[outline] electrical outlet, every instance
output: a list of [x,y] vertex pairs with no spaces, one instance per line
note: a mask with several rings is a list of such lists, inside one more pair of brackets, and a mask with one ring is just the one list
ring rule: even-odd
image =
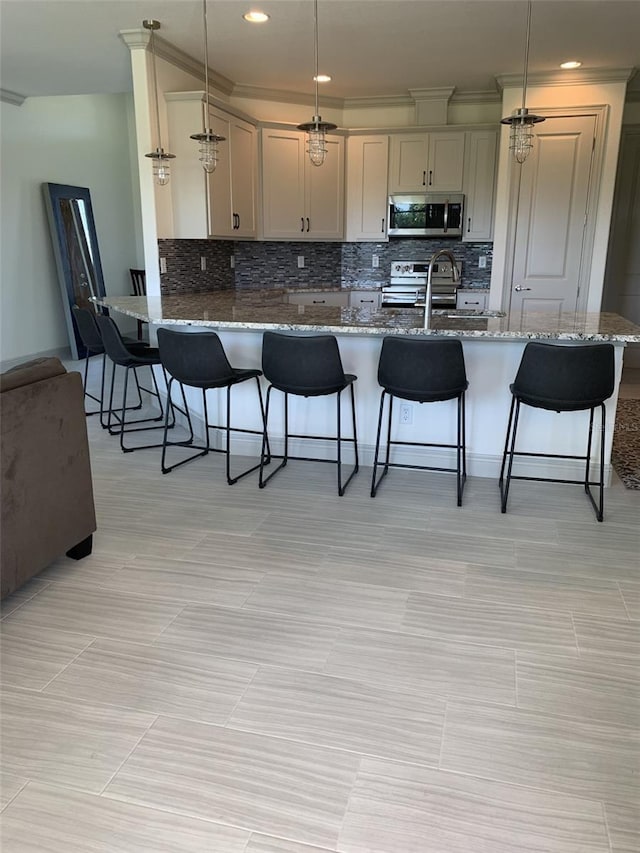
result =
[[160,265],[160,273],[162,274],[167,272],[167,267],[166,258],[164,257],[160,257],[159,261]]
[[200,260],[200,270],[202,271],[206,271],[206,257],[201,255]]
[[232,255],[230,257],[230,267],[231,269],[235,269],[235,257],[236,256]]
[[373,253],[372,258],[372,268],[378,268],[379,266],[379,255]]
[[485,256],[479,256],[478,263],[478,267],[482,269],[486,268],[487,266],[487,257]]
[[299,255],[298,257],[297,255],[297,266],[300,270],[301,269],[305,267],[305,258],[303,255]]
[[401,403],[399,410],[399,423],[403,425],[411,425],[413,422],[413,406],[408,403]]

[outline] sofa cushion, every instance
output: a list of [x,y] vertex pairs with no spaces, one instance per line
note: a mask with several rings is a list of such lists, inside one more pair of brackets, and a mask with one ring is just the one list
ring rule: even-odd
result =
[[16,388],[66,373],[66,369],[57,357],[45,357],[31,360],[14,367],[0,375],[0,393]]

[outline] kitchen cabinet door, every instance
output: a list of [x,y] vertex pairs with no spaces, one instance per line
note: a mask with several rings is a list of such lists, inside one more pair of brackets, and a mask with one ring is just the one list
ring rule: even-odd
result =
[[310,161],[306,152],[306,133],[294,130],[280,130],[264,129],[262,133],[263,215],[264,238],[269,239],[317,240],[341,240],[343,236],[344,180],[344,141],[342,137],[331,137],[326,140],[328,154],[322,166],[316,167]]
[[[225,141],[218,144],[218,160],[215,171],[205,176],[205,180],[208,184],[209,225],[208,236],[233,237],[233,227],[231,181],[231,160],[232,156],[231,137],[231,117],[215,110],[209,110],[209,126],[216,135],[224,137]],[[195,152],[198,148],[198,143],[193,142]]]
[[485,310],[488,306],[488,291],[476,289],[477,290],[466,290],[458,289],[456,296],[456,308],[460,309],[475,310]]
[[231,207],[233,232],[236,237],[252,238],[256,236],[257,204],[257,132],[254,126],[238,118],[232,118],[230,124],[231,172]]
[[471,131],[467,133],[463,188],[465,199],[463,242],[489,241],[493,240],[493,228],[498,130],[487,130],[485,131]]
[[385,135],[351,136],[347,141],[346,171],[347,175],[346,210],[346,241],[386,241],[388,198],[387,186],[388,182],[388,163],[389,137]]
[[392,134],[390,138],[390,154],[389,193],[420,193],[432,191],[461,191],[463,174],[465,134],[461,131],[420,134]]

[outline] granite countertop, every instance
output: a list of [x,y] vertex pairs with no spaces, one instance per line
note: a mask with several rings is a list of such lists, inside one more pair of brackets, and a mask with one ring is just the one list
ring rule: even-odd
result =
[[640,327],[615,314],[607,313],[556,316],[543,313],[528,317],[526,329],[504,316],[486,317],[486,312],[458,311],[455,318],[448,317],[450,310],[433,310],[431,329],[423,330],[423,311],[410,307],[376,309],[313,305],[295,305],[286,302],[286,290],[274,289],[253,291],[233,290],[175,296],[151,297],[119,296],[95,300],[100,304],[126,315],[157,324],[195,325],[220,329],[243,330],[306,331],[335,334],[376,335],[395,334],[448,336],[466,338],[640,342]]

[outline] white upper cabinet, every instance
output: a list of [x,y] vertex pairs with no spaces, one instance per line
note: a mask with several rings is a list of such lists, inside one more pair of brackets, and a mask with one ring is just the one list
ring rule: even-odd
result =
[[464,158],[465,136],[463,131],[392,134],[390,140],[389,193],[410,193],[436,191],[462,191]]
[[225,140],[219,144],[219,159],[215,171],[207,176],[199,161],[198,143],[191,139],[189,135],[203,131],[202,112],[205,107],[202,93],[171,93],[166,96],[169,130],[169,150],[177,156],[172,162],[171,192],[173,219],[173,234],[175,238],[239,237],[252,238],[256,236],[257,176],[257,129],[249,122],[218,108],[209,108],[209,121],[206,125]]
[[465,199],[463,242],[492,241],[493,235],[494,204],[498,130],[479,130],[467,132],[463,188]]
[[306,134],[300,131],[265,128],[262,132],[262,182],[263,236],[267,239],[306,240],[342,240],[344,228],[344,139],[338,136],[326,137],[327,157],[319,168],[311,163],[306,152]]
[[389,137],[385,135],[372,135],[370,136],[352,136],[347,141],[346,171],[347,175],[346,212],[346,241],[386,241],[388,193],[388,163]]

